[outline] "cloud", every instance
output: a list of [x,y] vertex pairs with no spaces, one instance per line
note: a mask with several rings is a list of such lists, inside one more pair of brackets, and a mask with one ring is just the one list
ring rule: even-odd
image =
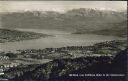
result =
[[22,11],[27,9],[28,10],[37,10],[46,11],[50,10],[57,11],[66,11],[70,9],[77,8],[92,8],[103,9],[101,8],[107,9],[122,10],[127,9],[127,1],[0,1],[0,11],[2,12],[6,11],[10,12],[17,11]]

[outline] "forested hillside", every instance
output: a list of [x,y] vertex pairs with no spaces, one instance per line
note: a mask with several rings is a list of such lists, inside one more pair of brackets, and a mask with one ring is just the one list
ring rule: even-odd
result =
[[[42,65],[30,65],[22,67],[18,67],[10,69],[11,70],[6,71],[6,74],[2,77],[10,78],[10,81],[64,81],[62,80],[69,81],[67,80],[75,81],[80,80],[95,81],[93,80],[97,81],[101,80],[102,81],[106,80],[109,81],[117,80],[121,80],[125,81],[126,79],[126,58],[127,50],[120,51],[122,52],[117,53],[116,57],[105,56],[97,57],[83,57],[72,59],[57,59],[55,60]],[[111,75],[112,74],[120,74],[124,76],[112,76],[114,77],[108,76],[104,76],[92,77],[82,76],[83,73],[83,75],[88,74],[107,74]],[[72,75],[73,74],[75,75]]]
[[4,29],[0,29],[0,43],[9,42],[20,41],[24,40],[37,39],[38,38],[45,37],[50,36],[45,34],[40,33],[28,32],[21,31],[15,30]]

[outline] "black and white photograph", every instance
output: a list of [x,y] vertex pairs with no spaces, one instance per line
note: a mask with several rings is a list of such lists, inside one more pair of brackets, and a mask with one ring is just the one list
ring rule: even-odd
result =
[[0,81],[127,81],[127,72],[128,74],[127,65],[128,47],[127,40],[127,1],[0,1]]

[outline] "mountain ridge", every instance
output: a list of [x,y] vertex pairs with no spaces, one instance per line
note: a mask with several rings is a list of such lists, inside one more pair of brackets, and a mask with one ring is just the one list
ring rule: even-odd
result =
[[[127,15],[126,11],[121,12],[111,11],[104,11],[92,9],[79,8],[81,9],[74,9],[70,10],[65,13],[61,13],[53,11],[47,11],[43,12],[37,11],[30,11],[19,13],[21,12],[6,13],[8,14],[1,15],[1,24],[3,28],[8,28],[12,29],[19,28],[25,28],[42,29],[51,29],[64,30],[66,31],[77,32],[75,31],[82,32],[77,30],[81,30],[90,31],[95,30],[93,31],[102,30],[115,29],[115,28],[119,30],[122,29],[124,29],[125,30],[127,26],[126,21],[127,23]],[[116,28],[118,23],[122,23],[122,26],[119,25],[118,28]],[[115,32],[114,30],[113,32]],[[124,22],[126,23],[123,23]]]

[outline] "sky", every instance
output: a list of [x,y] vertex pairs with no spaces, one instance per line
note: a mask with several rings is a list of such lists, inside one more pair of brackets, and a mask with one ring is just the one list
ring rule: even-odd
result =
[[119,11],[127,9],[127,1],[0,1],[0,12],[10,12],[25,11],[36,11],[34,10],[43,11],[50,11],[48,10],[53,11],[64,12],[71,9],[78,8],[94,8],[102,10],[110,10]]

